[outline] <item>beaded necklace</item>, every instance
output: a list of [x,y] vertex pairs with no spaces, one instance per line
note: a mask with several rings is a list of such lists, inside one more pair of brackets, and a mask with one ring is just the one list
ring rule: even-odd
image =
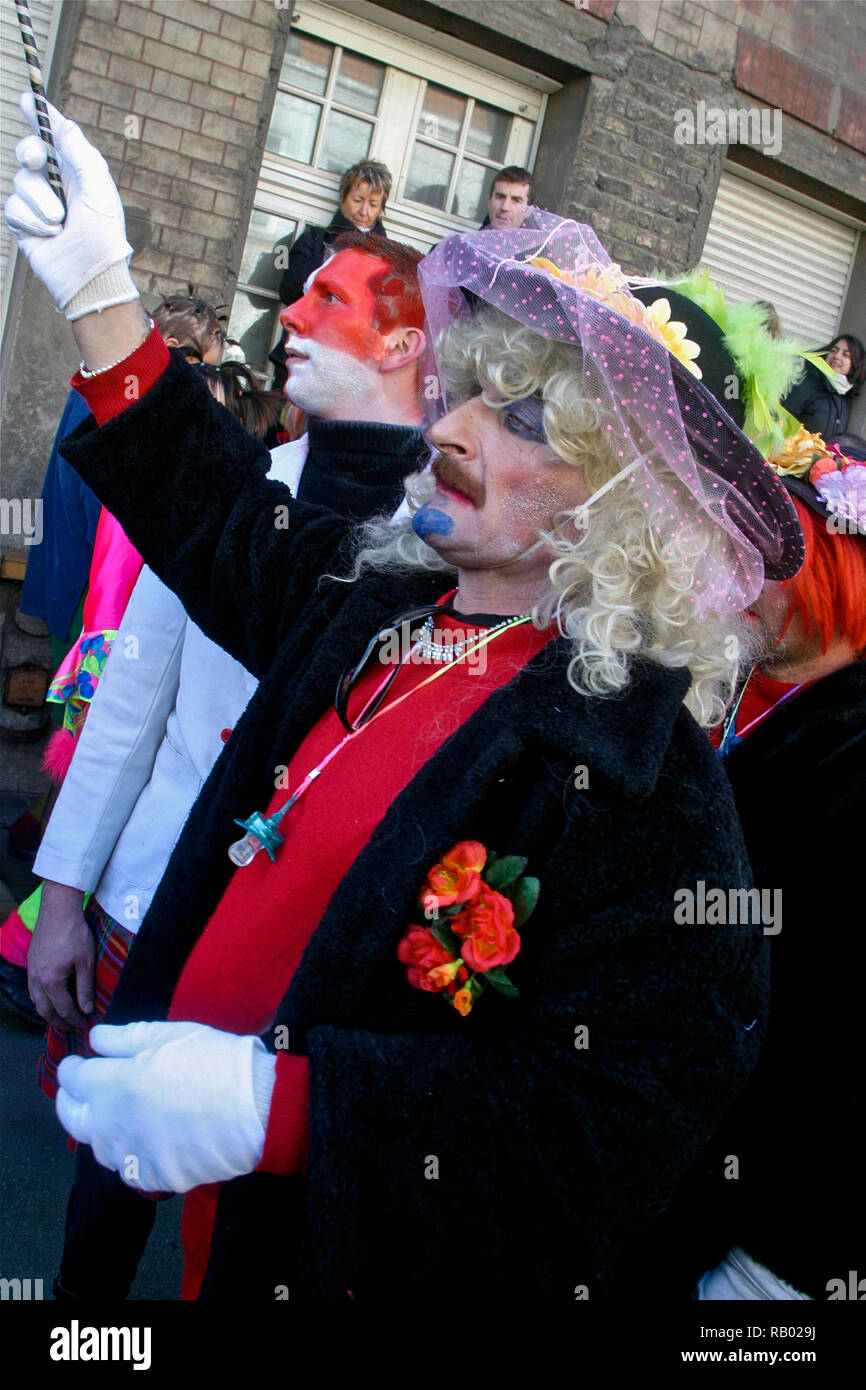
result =
[[[424,659],[435,662],[453,662],[463,656],[469,639],[463,639],[450,643],[440,643],[433,640],[434,622],[433,614],[423,623],[422,632],[417,648]],[[522,615],[505,619],[488,629],[486,640],[490,640],[502,630],[527,622],[530,615]]]

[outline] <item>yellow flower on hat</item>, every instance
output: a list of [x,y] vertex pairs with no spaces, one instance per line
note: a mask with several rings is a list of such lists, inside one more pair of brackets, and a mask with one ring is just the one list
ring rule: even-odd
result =
[[641,326],[645,326],[645,316],[643,305],[625,289],[626,281],[619,267],[614,264],[603,267],[593,263],[578,274],[576,284],[578,290],[591,296],[621,316]]
[[591,296],[621,316],[641,327],[680,361],[700,380],[702,373],[694,360],[700,353],[699,345],[687,338],[687,326],[679,321],[671,321],[671,307],[667,298],[659,298],[648,307],[628,291],[626,280],[618,265],[602,266],[593,262],[575,275],[560,268],[547,258],[537,257],[527,262],[572,286],[580,292]]
[[529,260],[528,264],[543,270],[552,275],[556,278],[560,279],[573,286],[574,284],[574,275],[570,272],[565,271],[556,266],[552,261],[544,257],[537,257]]
[[797,432],[785,441],[784,446],[776,452],[771,454],[768,461],[773,470],[780,474],[795,477],[802,477],[806,475],[818,459],[828,456],[828,448],[820,434],[810,432],[801,425]]
[[683,322],[671,320],[671,307],[668,298],[661,297],[645,308],[649,331],[681,362],[700,380],[702,373],[694,360],[700,353],[700,346],[687,338],[687,327]]

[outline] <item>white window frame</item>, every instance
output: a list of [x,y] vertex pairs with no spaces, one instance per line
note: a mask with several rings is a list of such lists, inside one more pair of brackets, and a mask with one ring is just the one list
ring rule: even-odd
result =
[[[384,76],[377,111],[373,113],[360,111],[334,99],[333,91],[337,81],[344,45],[335,44],[325,91],[322,95],[279,81],[278,91],[319,106],[320,116],[310,162],[292,160],[291,156],[273,154],[270,150],[264,153],[272,159],[284,161],[297,169],[306,172],[317,165],[324,141],[328,115],[333,110],[367,122],[373,127],[371,138],[371,151],[375,146],[380,113],[385,101],[385,90],[387,83],[387,68]],[[329,178],[336,178],[339,184],[339,177],[331,174]],[[309,37],[321,38],[318,34]],[[369,158],[376,158],[371,152]],[[370,57],[365,53],[359,56]]]
[[[434,36],[410,20],[396,19],[393,33],[367,17],[380,14],[374,7],[352,0],[351,13],[317,0],[298,0],[292,16],[292,29],[384,64],[386,72],[376,114],[347,109],[348,113],[371,121],[374,127],[368,158],[382,160],[391,169],[394,181],[386,212],[389,236],[424,252],[449,232],[475,227],[478,222],[405,198],[404,191],[427,84],[440,85],[468,99],[460,147],[449,185],[448,202],[458,177],[474,101],[508,112],[512,119],[505,155],[500,165],[472,153],[469,158],[494,170],[512,163],[532,167],[538,147],[549,94],[561,85],[539,74],[532,74],[536,87],[516,79],[524,70],[505,60],[492,59],[489,71],[460,54],[475,54],[470,46],[443,36]],[[339,175],[315,168],[329,109],[344,109],[330,100],[340,61],[333,61],[325,94],[319,96],[280,82],[279,89],[318,103],[323,111],[312,155],[313,164],[264,151],[251,211],[273,215],[297,224],[296,237],[309,225],[328,225],[338,202]],[[413,111],[409,131],[403,124],[398,132],[389,128],[388,112],[396,108]],[[271,290],[238,281],[238,292],[279,301]],[[303,190],[292,189],[286,175],[296,173],[304,182]],[[445,46],[440,52],[428,42],[431,37],[441,37]],[[421,30],[423,41],[411,36],[406,29]]]

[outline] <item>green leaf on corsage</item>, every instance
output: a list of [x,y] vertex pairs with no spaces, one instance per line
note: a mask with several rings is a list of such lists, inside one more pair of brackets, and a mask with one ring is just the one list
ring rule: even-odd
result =
[[519,879],[527,863],[527,858],[523,856],[507,856],[496,861],[491,867],[488,863],[484,871],[484,880],[491,889],[501,892]]
[[514,923],[515,929],[520,929],[532,913],[537,903],[540,891],[540,881],[536,877],[524,876],[506,893],[513,905],[515,917]]
[[433,921],[430,928],[434,937],[455,959],[459,959],[461,955],[461,942],[453,932],[441,921]]
[[507,977],[504,967],[498,966],[483,973],[483,979],[491,985],[499,992],[508,997],[519,997],[519,990]]

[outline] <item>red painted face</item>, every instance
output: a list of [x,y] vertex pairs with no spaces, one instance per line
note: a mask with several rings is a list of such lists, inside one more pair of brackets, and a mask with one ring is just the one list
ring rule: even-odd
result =
[[376,316],[377,296],[371,283],[390,270],[386,261],[354,249],[348,249],[338,253],[317,272],[306,294],[280,313],[280,322],[291,336],[314,339],[324,345],[346,353],[363,362],[378,364],[384,356],[383,336],[371,325]]

